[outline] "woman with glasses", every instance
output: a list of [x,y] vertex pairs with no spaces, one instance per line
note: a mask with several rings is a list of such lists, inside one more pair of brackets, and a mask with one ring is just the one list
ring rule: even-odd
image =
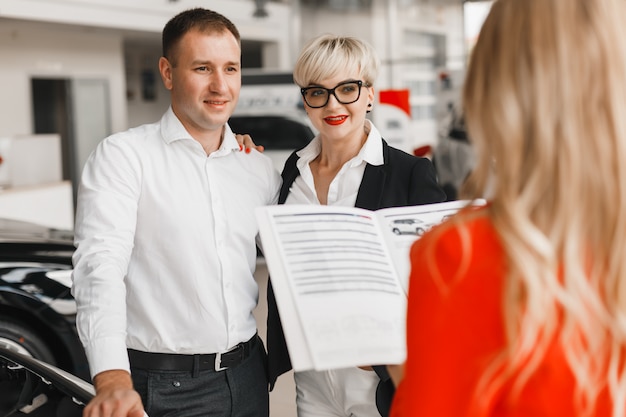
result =
[[[312,40],[305,46],[294,68],[294,80],[301,88],[304,107],[311,121],[319,133],[307,146],[293,153],[286,162],[282,173],[283,183],[278,203],[298,204],[354,206],[372,210],[389,207],[425,204],[445,201],[446,196],[437,183],[433,166],[428,159],[415,157],[388,146],[376,128],[366,117],[375,100],[374,84],[378,68],[378,60],[371,46],[355,38],[324,35]],[[321,371],[295,372],[298,417],[342,416],[374,417],[387,414],[394,388],[384,368],[356,368]],[[289,358],[271,285],[268,289],[268,347],[270,382],[272,386],[279,375],[291,369]],[[379,411],[377,407],[377,388]]]

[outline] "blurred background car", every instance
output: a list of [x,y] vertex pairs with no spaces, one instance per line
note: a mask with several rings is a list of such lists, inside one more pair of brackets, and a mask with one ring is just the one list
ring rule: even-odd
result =
[[75,328],[76,304],[70,292],[72,263],[71,258],[74,248],[72,241],[73,235],[71,231],[57,230],[21,221],[0,219],[0,347],[39,359],[89,381],[89,369],[83,348]]
[[258,114],[238,114],[232,116],[228,122],[234,133],[249,134],[257,145],[265,146],[264,154],[270,157],[276,169],[281,173],[286,160],[293,151],[306,146],[315,135],[313,130],[308,123],[308,118],[295,112],[281,113],[277,112]]

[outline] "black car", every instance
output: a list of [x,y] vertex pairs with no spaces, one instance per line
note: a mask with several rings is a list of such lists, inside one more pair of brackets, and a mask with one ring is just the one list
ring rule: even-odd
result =
[[276,169],[281,172],[285,162],[292,152],[307,145],[315,135],[314,131],[304,111],[285,111],[280,113],[276,110],[269,110],[265,113],[251,114],[234,114],[228,122],[234,133],[249,134],[254,142],[265,147],[264,154],[271,159]]
[[33,358],[15,351],[0,347],[0,402],[0,416],[19,416],[26,415],[34,417],[81,417],[84,406],[94,395],[94,389],[92,385],[74,376],[55,367]]
[[71,259],[74,249],[72,241],[73,235],[71,231],[58,230],[20,221],[0,219],[0,347],[36,358],[60,368],[85,380],[89,380],[89,369],[82,345],[79,340],[75,324],[76,304],[70,293],[72,264]]

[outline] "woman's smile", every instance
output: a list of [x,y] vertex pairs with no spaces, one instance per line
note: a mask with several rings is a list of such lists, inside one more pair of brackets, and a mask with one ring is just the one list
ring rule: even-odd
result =
[[340,125],[344,123],[348,118],[348,116],[346,115],[340,115],[338,116],[333,116],[325,117],[324,120],[327,124],[332,125]]

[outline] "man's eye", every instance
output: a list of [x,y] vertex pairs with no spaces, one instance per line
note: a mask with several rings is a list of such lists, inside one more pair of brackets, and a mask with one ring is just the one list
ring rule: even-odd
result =
[[201,66],[196,68],[196,71],[200,72],[204,72],[208,71],[208,67],[204,66]]
[[237,72],[238,70],[238,68],[236,67],[228,67],[227,70],[227,72]]

